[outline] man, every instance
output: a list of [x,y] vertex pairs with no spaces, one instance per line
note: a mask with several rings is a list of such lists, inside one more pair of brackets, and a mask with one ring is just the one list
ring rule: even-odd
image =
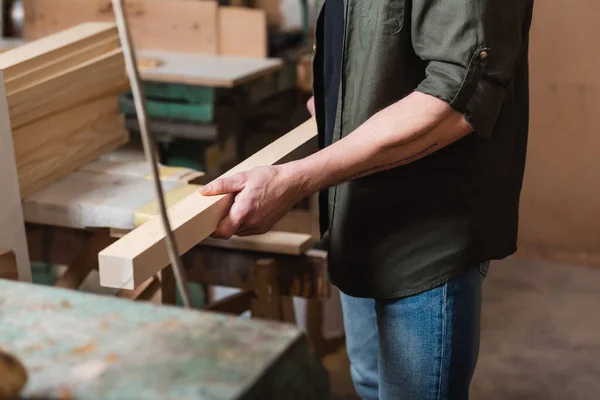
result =
[[329,265],[331,281],[341,289],[352,377],[359,395],[365,399],[467,399],[479,347],[481,285],[491,259],[505,258],[516,250],[518,206],[524,168],[528,125],[528,35],[534,0],[329,0],[319,7],[316,35],[314,102],[322,150],[306,158],[278,166],[259,168],[215,182],[202,190],[205,195],[230,193],[235,202],[215,233],[217,237],[266,233],[298,200],[321,190],[323,228],[329,232]]

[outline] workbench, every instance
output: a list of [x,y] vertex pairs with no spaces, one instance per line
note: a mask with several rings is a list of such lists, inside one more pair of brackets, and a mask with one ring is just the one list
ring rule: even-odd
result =
[[[113,158],[114,153],[83,166],[22,200],[24,218],[7,208],[5,214],[15,220],[14,226],[27,224],[27,243],[31,260],[68,266],[67,272],[56,282],[56,286],[76,289],[97,263],[97,254],[120,235],[138,226],[157,214],[153,186],[144,160],[123,162]],[[294,315],[290,310],[292,297],[302,297],[310,301],[321,302],[329,298],[330,286],[326,276],[326,258],[322,252],[308,251],[310,242],[296,243],[294,252],[245,244],[246,247],[232,246],[226,249],[219,249],[223,243],[202,244],[185,255],[186,266],[193,281],[206,285],[230,286],[243,290],[231,303],[217,302],[212,309],[238,314],[246,310],[252,310],[252,316],[294,322]],[[281,89],[280,81],[272,75],[281,69],[280,60],[243,60],[234,64],[231,57],[195,56],[148,52],[140,52],[142,62],[148,63],[141,74],[155,84],[182,85],[212,85],[234,88],[257,86],[246,95],[257,102]],[[132,290],[121,290],[117,295],[131,299],[152,300],[173,305],[177,300],[171,270],[167,268]],[[197,189],[203,177],[190,169],[162,167],[160,172],[162,185],[167,195],[167,205],[171,205]],[[22,247],[16,253],[22,279],[29,276],[29,264]],[[212,66],[217,78],[197,66]],[[18,247],[7,241],[0,250],[13,250]],[[8,204],[14,209],[19,202],[14,197],[15,204]],[[10,136],[10,129],[2,129],[7,132],[6,141]],[[185,65],[193,73],[185,74]],[[4,148],[10,150],[13,146],[9,143]],[[15,236],[11,226],[10,235]]]
[[[194,54],[141,49],[137,51],[138,61],[143,79],[150,130],[161,144],[163,159],[179,164],[203,170],[209,177],[214,177],[237,164],[244,156],[248,141],[249,121],[253,119],[263,121],[277,115],[279,120],[284,122],[283,131],[291,130],[295,126],[289,115],[292,108],[304,107],[304,101],[300,101],[297,93],[291,90],[297,87],[296,64],[277,58],[255,58],[201,54]],[[125,115],[126,129],[137,135],[139,128],[132,96],[128,93],[121,96],[119,102],[120,111]],[[268,116],[261,107],[265,101],[274,99],[268,106]],[[189,164],[177,152],[188,154]]]
[[[156,215],[156,203],[147,165],[144,160],[123,161],[123,157],[130,160],[131,155],[116,151],[83,167],[23,201],[28,247],[31,260],[52,264],[69,266],[66,273],[54,284],[59,287],[76,289],[98,262],[97,253],[125,233]],[[205,285],[240,289],[242,297],[232,309],[222,308],[217,310],[237,314],[250,310],[255,317],[291,322],[296,322],[292,297],[305,299],[308,316],[306,329],[310,340],[320,354],[328,353],[337,342],[330,342],[323,337],[321,305],[330,297],[331,286],[327,278],[326,256],[324,252],[310,250],[311,234],[290,235],[296,245],[279,248],[275,245],[261,247],[261,243],[252,243],[252,238],[242,244],[208,239],[188,252],[183,258],[190,281]],[[124,298],[154,301],[158,303],[175,304],[176,296],[170,269],[166,268],[161,274],[150,279],[135,290],[122,290],[116,294]],[[202,174],[187,169],[162,166],[159,171],[168,206],[200,187],[193,182],[203,179]]]
[[66,290],[0,280],[0,348],[16,355],[25,365],[29,374],[29,382],[23,397],[95,399],[220,399],[328,399],[327,372],[310,352],[304,337],[294,326],[231,317],[217,314],[135,302]]

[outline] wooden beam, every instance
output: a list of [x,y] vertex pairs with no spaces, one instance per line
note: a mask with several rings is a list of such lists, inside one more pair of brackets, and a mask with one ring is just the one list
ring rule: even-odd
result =
[[202,308],[205,311],[238,315],[250,310],[251,308],[254,297],[254,291],[241,291],[241,292],[227,297]]
[[9,81],[25,73],[53,63],[57,60],[100,41],[108,39],[119,35],[115,23],[106,23],[90,22],[88,23],[83,23],[77,26],[20,46],[0,55],[0,68],[5,72],[4,79]]
[[[169,258],[166,251],[164,230],[159,219],[153,219],[133,231],[99,253],[100,281],[102,286],[124,289],[133,289],[169,264]],[[213,233],[231,205],[230,196],[216,196],[206,197],[197,192],[187,197],[169,209],[169,217],[180,252],[187,251]],[[316,137],[317,131],[315,120],[311,119],[269,145],[224,174],[223,178],[261,166],[274,164],[298,148]]]
[[[122,238],[104,250],[99,255],[100,280],[102,286],[125,289],[133,289],[170,263],[166,252],[164,231],[159,219],[153,219]],[[230,197],[225,195],[205,197],[196,192],[187,197],[169,209],[169,217],[180,252],[186,252],[211,234],[225,215],[231,204]],[[269,145],[223,175],[225,177],[257,167],[275,164],[287,155],[316,137],[317,131],[315,119],[311,119]]]
[[127,89],[128,85],[123,57],[115,26],[111,23],[92,23],[78,26],[12,50],[0,55],[0,66],[9,76],[3,80],[10,89],[5,95],[14,143],[14,155],[17,167],[21,198],[25,198],[108,151],[115,149],[128,141],[128,132],[124,129],[122,119],[118,111],[117,97]]
[[106,53],[120,48],[120,41],[118,35],[113,36],[93,43],[89,46],[72,52],[61,57],[57,57],[44,64],[26,71],[18,75],[11,79],[6,79],[6,90],[8,94],[13,93],[23,89],[26,87],[69,69],[87,61],[100,57]]
[[220,248],[244,250],[256,252],[270,253],[290,255],[302,255],[311,248],[313,242],[311,235],[298,233],[272,231],[262,235],[243,237],[235,236],[228,240],[224,240],[214,239],[209,237],[202,241],[200,245]]
[[[256,288],[256,262],[265,255],[218,249],[209,249],[196,246],[182,257],[187,268],[188,280],[210,286],[221,286],[249,290]],[[326,253],[319,251],[311,250],[304,256],[276,256],[270,257],[276,262],[275,277],[278,283],[277,289],[282,296],[297,297],[324,300],[329,299],[331,286],[327,276],[327,268]]]
[[17,266],[20,280],[31,281],[31,267],[29,259],[22,206],[19,191],[19,186],[10,121],[4,90],[3,74],[0,70],[0,196],[0,248],[13,251],[16,257]]
[[[160,280],[158,276],[153,276],[144,282],[135,289],[133,290],[121,289],[117,295],[117,297],[123,298],[131,300],[140,300],[140,296],[141,296],[145,293],[151,293],[150,297],[160,289]],[[146,295],[146,300],[148,297]]]
[[117,95],[127,90],[127,80],[124,70],[124,63],[121,48],[110,51],[102,56],[71,68],[40,82],[36,82],[16,92],[7,95],[7,99],[11,116],[11,122],[14,129],[41,117],[77,104],[87,99],[96,98],[102,95],[111,94]]

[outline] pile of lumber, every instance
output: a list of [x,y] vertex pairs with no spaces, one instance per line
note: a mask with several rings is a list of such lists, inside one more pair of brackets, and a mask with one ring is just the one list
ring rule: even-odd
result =
[[105,153],[127,142],[128,136],[118,111],[118,96],[129,89],[122,52],[116,26],[112,23],[102,23],[92,22],[77,26],[0,54],[0,68],[5,86],[6,102],[0,103],[0,117],[8,114],[10,118],[21,197],[26,197]]
[[[242,7],[220,6],[218,0],[126,0],[126,6],[134,44],[137,49],[203,54],[265,58],[268,52],[267,43],[267,14],[265,10]],[[111,0],[23,0],[25,15],[23,30],[23,36],[28,39],[37,39],[86,21],[114,22],[114,17]]]

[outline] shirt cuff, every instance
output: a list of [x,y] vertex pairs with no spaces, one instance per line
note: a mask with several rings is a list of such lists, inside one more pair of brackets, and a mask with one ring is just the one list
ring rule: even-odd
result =
[[446,102],[453,108],[462,114],[467,122],[473,130],[485,138],[490,138],[505,98],[505,90],[502,86],[487,79],[485,75],[488,58],[488,49],[481,48],[475,51],[467,68],[460,65],[437,61],[430,62],[427,68],[427,76],[415,90],[433,96]]

